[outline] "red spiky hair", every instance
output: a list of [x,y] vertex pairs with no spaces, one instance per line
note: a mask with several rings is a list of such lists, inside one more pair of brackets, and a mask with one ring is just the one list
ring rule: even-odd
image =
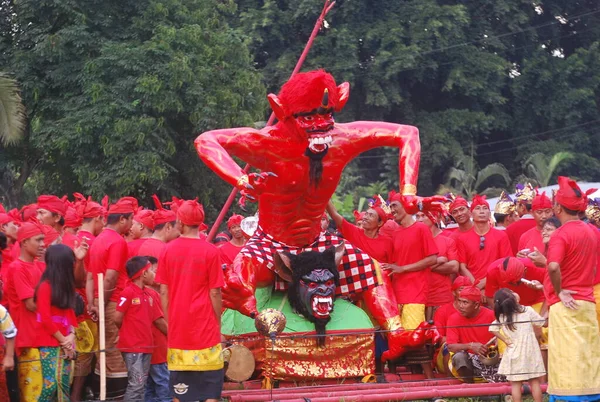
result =
[[327,88],[329,96],[329,106],[334,108],[335,111],[339,111],[343,105],[340,105],[339,99],[340,99],[338,88],[332,75],[322,69],[303,73],[298,73],[283,85],[278,97],[284,109],[286,115],[290,116],[297,113],[306,113],[318,108],[322,103],[324,91]]

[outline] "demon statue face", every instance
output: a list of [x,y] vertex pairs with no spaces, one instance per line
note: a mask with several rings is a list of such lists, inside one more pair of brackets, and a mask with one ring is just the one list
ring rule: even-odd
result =
[[[291,280],[288,290],[288,297],[290,304],[296,311],[314,324],[317,335],[317,346],[324,346],[326,325],[330,320],[339,279],[338,265],[345,251],[344,245],[340,244],[323,252],[311,251],[305,252],[295,255],[288,253],[280,253],[276,259],[278,264],[282,264],[292,272],[281,277],[287,280]],[[280,275],[282,270],[278,269]]]
[[349,86],[347,82],[337,85],[331,75],[322,70],[318,70],[302,74],[300,77],[293,77],[285,83],[278,95],[270,94],[268,98],[272,108],[278,119],[296,139],[307,144],[305,155],[310,160],[310,176],[311,182],[315,187],[320,183],[322,174],[322,161],[336,136],[335,123],[333,114],[340,111],[345,105],[349,96]]

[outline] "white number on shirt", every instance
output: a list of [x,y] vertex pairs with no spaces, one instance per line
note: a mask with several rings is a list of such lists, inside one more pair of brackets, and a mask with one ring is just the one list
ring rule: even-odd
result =
[[121,297],[120,300],[119,307],[123,305],[127,300],[125,297]]

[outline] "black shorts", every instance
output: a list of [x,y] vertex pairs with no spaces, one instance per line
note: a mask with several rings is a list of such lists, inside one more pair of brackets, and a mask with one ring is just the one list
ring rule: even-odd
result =
[[171,371],[169,385],[172,396],[182,402],[201,401],[208,399],[220,399],[224,380],[224,369],[209,371]]

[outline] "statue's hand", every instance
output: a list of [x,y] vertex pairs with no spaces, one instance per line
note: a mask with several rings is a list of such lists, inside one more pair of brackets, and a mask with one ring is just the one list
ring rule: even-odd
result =
[[267,179],[270,177],[278,177],[275,173],[269,172],[262,172],[258,173],[251,173],[238,178],[237,187],[240,191],[241,196],[239,202],[238,201],[240,207],[245,210],[245,201],[256,202],[257,196],[263,192],[267,187]]

